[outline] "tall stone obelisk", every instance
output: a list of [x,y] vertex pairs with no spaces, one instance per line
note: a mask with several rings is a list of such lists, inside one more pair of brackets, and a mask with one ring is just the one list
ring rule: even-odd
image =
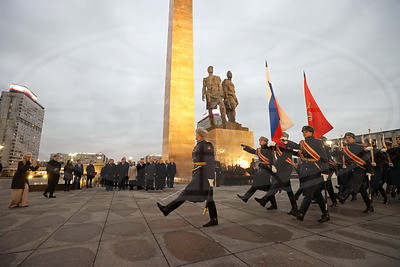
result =
[[169,159],[173,158],[177,165],[178,172],[176,176],[186,178],[191,177],[191,169],[193,165],[191,161],[191,153],[195,143],[194,138],[194,74],[193,51],[193,29],[192,0],[170,0],[168,38],[167,59],[165,89],[164,112],[163,139],[163,143],[162,154],[164,159]]

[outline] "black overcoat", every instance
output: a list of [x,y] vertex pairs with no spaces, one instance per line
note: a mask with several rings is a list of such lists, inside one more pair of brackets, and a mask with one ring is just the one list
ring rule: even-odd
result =
[[[212,188],[210,186],[208,179],[212,179],[215,180],[215,165],[214,148],[212,143],[208,142],[203,139],[203,140],[198,141],[192,152],[192,160],[194,164],[194,169],[192,172],[192,179],[190,182],[182,192],[179,197],[179,199],[185,200],[193,202],[202,202],[206,201]],[[195,164],[200,163],[201,165]]]
[[30,170],[35,171],[40,167],[38,166],[34,166],[36,167],[31,166],[31,162],[27,161],[24,165],[22,161],[19,161],[17,170],[13,177],[11,187],[11,189],[24,189],[25,187],[25,183],[28,183],[29,185],[28,178],[28,171]]

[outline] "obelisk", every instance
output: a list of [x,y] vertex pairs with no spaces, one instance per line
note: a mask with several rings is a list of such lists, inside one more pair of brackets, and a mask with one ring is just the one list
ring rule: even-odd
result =
[[168,38],[165,90],[164,111],[163,140],[163,145],[162,152],[163,158],[167,160],[173,158],[177,165],[177,177],[188,178],[191,176],[191,169],[193,165],[191,161],[191,153],[195,143],[194,140],[194,71],[193,54],[193,29],[192,0],[170,0]]

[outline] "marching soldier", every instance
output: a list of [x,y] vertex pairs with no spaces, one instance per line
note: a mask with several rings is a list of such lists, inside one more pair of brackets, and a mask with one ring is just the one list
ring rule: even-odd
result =
[[367,188],[363,182],[365,176],[367,176],[370,181],[372,174],[372,167],[369,155],[362,145],[355,143],[355,134],[350,132],[346,132],[345,137],[346,145],[343,147],[343,151],[338,152],[343,154],[345,159],[346,168],[344,169],[347,174],[348,180],[347,186],[342,193],[337,194],[337,199],[338,197],[340,203],[343,205],[352,192],[356,194],[361,193],[363,199],[367,207],[364,211],[364,213],[370,213],[374,211],[374,209],[369,196],[367,192]]
[[366,150],[371,152],[369,153],[373,153],[374,157],[374,162],[370,162],[373,167],[373,173],[371,178],[371,182],[372,196],[373,198],[378,192],[383,196],[384,200],[383,204],[389,204],[390,200],[390,199],[387,198],[387,195],[385,191],[382,186],[383,185],[382,176],[383,170],[383,166],[387,159],[386,155],[378,149],[376,147],[376,142],[372,141],[372,146],[370,146],[371,144],[367,141],[366,140],[363,144]]
[[[275,194],[283,190],[287,193],[291,206],[291,211],[288,212],[288,214],[293,215],[298,213],[298,209],[297,204],[291,185],[290,179],[292,171],[294,164],[292,160],[292,148],[294,147],[293,142],[288,140],[289,135],[285,131],[281,140],[282,140],[285,145],[285,148],[280,148],[279,145],[276,145],[276,152],[278,157],[274,165],[276,166],[277,172],[275,175],[277,181],[272,185],[270,189],[264,197],[260,198],[255,198],[256,201],[260,203],[260,205],[264,207],[270,200],[275,201]],[[275,209],[277,209],[276,201],[270,208],[270,210],[272,206]],[[274,146],[274,141],[269,144]]]
[[[390,161],[388,165],[388,174],[389,178],[388,179],[390,182],[392,190],[391,194],[392,198],[396,196],[396,190],[398,195],[400,192],[400,137],[396,138],[397,145],[396,147],[392,147],[387,149],[386,151],[390,157]],[[385,151],[385,149],[382,150]]]
[[331,176],[335,173],[336,167],[335,169],[335,164],[332,158],[333,154],[331,147],[326,144],[327,138],[324,136],[322,136],[321,139],[324,143],[325,147],[325,151],[328,159],[328,178],[326,182],[326,188],[328,192],[330,198],[332,202],[332,205],[329,207],[336,207],[337,205],[337,199],[336,199],[334,191]]
[[327,181],[328,162],[325,150],[325,146],[322,140],[314,138],[314,127],[306,125],[302,128],[302,132],[305,139],[301,141],[297,148],[299,149],[298,153],[301,159],[298,168],[300,179],[300,184],[304,197],[298,212],[293,214],[298,220],[303,221],[305,215],[310,205],[313,198],[315,198],[319,206],[322,213],[321,219],[317,221],[321,223],[331,220],[330,219],[327,206],[321,192],[323,181]]
[[206,201],[206,207],[209,210],[210,220],[207,224],[203,225],[203,227],[218,225],[217,211],[213,197],[213,188],[215,181],[215,166],[214,149],[213,145],[205,140],[207,132],[204,128],[200,127],[196,131],[196,139],[197,143],[192,153],[192,158],[194,165],[191,182],[186,187],[177,198],[167,205],[164,206],[157,202],[157,205],[162,213],[166,216],[181,205],[186,201],[197,202],[202,202]]
[[[246,203],[251,196],[258,190],[262,190],[264,191],[268,190],[271,184],[271,177],[277,170],[275,166],[273,165],[274,161],[273,154],[273,150],[268,147],[268,138],[261,136],[259,139],[260,148],[254,149],[246,145],[242,145],[244,150],[249,153],[257,155],[259,160],[259,164],[260,170],[254,175],[253,184],[246,193],[242,196],[238,194],[237,195],[240,199]],[[276,201],[274,196],[272,196],[270,201],[272,205],[269,209],[276,209]]]

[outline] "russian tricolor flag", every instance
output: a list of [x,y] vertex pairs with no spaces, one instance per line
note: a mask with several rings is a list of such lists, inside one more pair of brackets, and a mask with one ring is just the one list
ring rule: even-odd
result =
[[268,66],[266,61],[266,69],[267,91],[269,111],[270,122],[271,134],[271,138],[274,142],[279,143],[283,143],[279,140],[282,136],[282,132],[292,127],[293,125],[292,121],[279,105],[274,93],[268,70]]

